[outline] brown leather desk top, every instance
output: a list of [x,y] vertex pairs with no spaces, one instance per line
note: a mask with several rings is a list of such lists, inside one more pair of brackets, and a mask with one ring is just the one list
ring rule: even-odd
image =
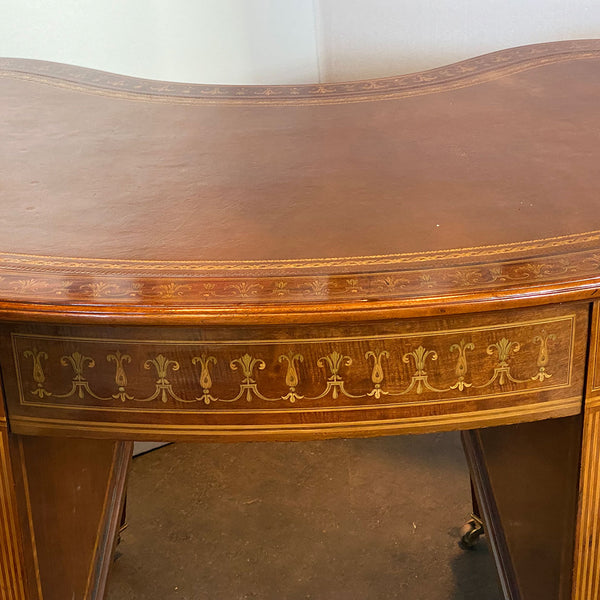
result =
[[256,87],[206,86],[153,82],[43,62],[12,59],[0,59],[0,197],[0,309],[7,319],[130,322],[152,319],[162,322],[307,322],[460,312],[510,306],[589,297],[600,285],[600,211],[598,207],[600,139],[600,41],[584,40],[537,45],[507,50],[419,74],[344,84]]

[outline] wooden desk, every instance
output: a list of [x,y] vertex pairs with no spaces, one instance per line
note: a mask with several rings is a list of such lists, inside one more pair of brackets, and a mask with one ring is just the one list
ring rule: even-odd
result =
[[[559,529],[561,577],[548,597],[599,598],[598,448],[600,372],[595,368],[600,329],[595,298],[600,289],[600,41],[571,41],[511,49],[420,74],[363,82],[298,86],[202,86],[145,81],[45,62],[1,59],[0,291],[2,402],[0,579],[5,599],[102,598],[117,526],[132,440],[295,440],[343,436],[365,436],[505,426],[466,438],[475,479],[490,520],[503,515],[502,488],[483,484],[500,470],[505,481],[526,468],[525,500],[542,491],[555,499]],[[500,523],[497,552],[508,596],[526,592],[509,523]],[[544,464],[563,470],[545,482],[531,461],[548,458],[553,447],[562,450]],[[524,518],[539,524],[542,512],[534,506]],[[527,445],[534,439],[544,440],[549,454]]]

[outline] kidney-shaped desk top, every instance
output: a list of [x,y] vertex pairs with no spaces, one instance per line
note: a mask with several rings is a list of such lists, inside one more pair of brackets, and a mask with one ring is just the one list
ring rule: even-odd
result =
[[[110,485],[124,481],[126,439],[296,439],[472,428],[578,415],[586,409],[579,523],[588,528],[597,521],[596,446],[587,448],[598,433],[600,375],[594,369],[597,333],[593,299],[600,289],[600,40],[580,40],[514,48],[417,74],[359,82],[288,86],[191,85],[144,80],[40,61],[0,58],[0,357],[6,413],[3,417],[6,522],[4,586],[12,598],[63,598],[58,581],[69,580],[80,597],[101,597],[107,565],[99,557],[114,538],[105,536],[86,565],[58,575],[40,550],[46,524],[35,512],[35,483],[26,468],[38,455],[35,435],[56,444],[42,453],[67,463],[73,453],[56,445],[68,435],[97,456],[110,447]],[[598,540],[580,536],[577,543],[573,599],[589,600],[600,575],[594,561]],[[115,508],[101,503],[98,519],[114,519]]]

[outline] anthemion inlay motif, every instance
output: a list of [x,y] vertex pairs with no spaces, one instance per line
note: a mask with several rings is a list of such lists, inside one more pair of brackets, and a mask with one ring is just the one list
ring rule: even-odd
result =
[[[352,371],[358,359],[336,349],[316,359],[313,370],[322,373],[322,391],[315,395],[302,394],[302,379],[299,366],[308,359],[294,349],[278,356],[271,366],[266,357],[246,352],[231,360],[220,357],[218,351],[191,356],[187,364],[161,352],[144,360],[143,369],[155,374],[154,389],[149,395],[140,397],[128,391],[127,367],[132,363],[132,356],[117,349],[106,354],[101,358],[114,365],[113,382],[114,392],[108,396],[99,395],[91,386],[85,372],[95,368],[97,359],[77,350],[59,358],[59,365],[70,369],[72,378],[69,389],[64,391],[48,389],[46,375],[50,360],[48,353],[33,346],[22,351],[22,355],[29,363],[31,385],[24,393],[42,400],[47,398],[64,399],[70,398],[147,403],[155,401],[166,403],[170,400],[181,403],[202,403],[206,405],[258,400],[270,402],[309,403],[326,397],[354,399],[373,398],[377,400],[411,395],[420,396],[427,393],[442,394],[452,391],[465,392],[470,388],[482,390],[498,387],[518,386],[535,382],[542,384],[553,377],[551,370],[551,348],[557,337],[545,330],[526,341],[538,347],[537,359],[528,372],[515,373],[510,360],[521,350],[522,342],[502,336],[486,347],[478,347],[473,341],[463,338],[445,348],[435,349],[421,344],[398,356],[393,356],[388,350],[375,347],[365,352],[359,359],[367,363],[370,374],[370,391],[360,393],[352,388]],[[213,389],[213,371],[225,361],[227,370],[240,374],[235,395],[219,396]],[[275,395],[262,391],[256,373],[273,368],[277,364],[282,365],[281,394]],[[444,383],[432,379],[428,367],[438,360],[443,351],[454,360],[453,381]],[[191,369],[199,391],[191,397],[174,387],[170,374],[182,370]],[[491,358],[488,372],[471,373],[469,368],[470,358],[479,351]],[[394,387],[386,385],[390,372],[399,372],[397,362],[409,366],[410,377]]]

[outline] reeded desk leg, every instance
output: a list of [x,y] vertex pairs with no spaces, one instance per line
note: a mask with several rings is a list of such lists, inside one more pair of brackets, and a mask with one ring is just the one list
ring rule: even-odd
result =
[[600,363],[600,302],[596,301],[593,306],[586,390],[579,488],[579,498],[574,563],[572,600],[600,600]]
[[584,426],[579,492],[580,496],[575,552],[574,580],[572,600],[600,600],[600,398],[587,399]]
[[1,562],[0,581],[4,587],[2,598],[13,600],[100,600],[103,596],[121,511],[127,471],[132,449],[131,443],[96,440],[66,439],[9,435],[4,428],[2,432],[2,501]]
[[2,423],[0,427],[0,532],[0,587],[1,597],[7,600],[23,600],[27,598],[25,588],[23,554],[21,531],[18,515],[18,508],[14,480],[12,475],[8,435],[6,424]]

